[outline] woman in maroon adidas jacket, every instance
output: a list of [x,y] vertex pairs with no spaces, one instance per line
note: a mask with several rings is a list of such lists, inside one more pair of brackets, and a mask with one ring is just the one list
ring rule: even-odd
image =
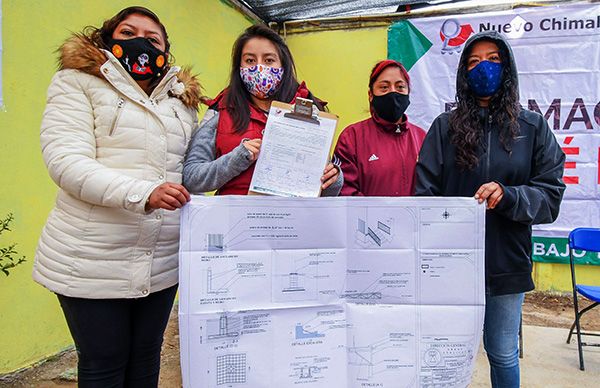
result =
[[340,136],[334,154],[341,164],[344,177],[344,182],[340,195],[351,196],[413,196],[415,183],[414,174],[417,159],[425,134],[423,129],[408,122],[408,118],[404,112],[409,104],[410,81],[408,73],[401,63],[391,60],[385,60],[376,64],[372,70],[369,82],[369,97],[371,117],[346,127]]

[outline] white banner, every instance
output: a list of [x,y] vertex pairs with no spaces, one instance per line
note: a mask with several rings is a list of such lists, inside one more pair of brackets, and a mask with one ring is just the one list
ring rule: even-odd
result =
[[[409,71],[411,78],[411,104],[408,113],[414,123],[427,129],[437,115],[446,110],[455,99],[456,70],[464,42],[471,34],[488,30],[495,30],[505,35],[513,49],[518,67],[521,102],[524,108],[537,111],[546,117],[567,157],[564,178],[567,187],[559,218],[554,224],[537,226],[535,234],[539,236],[566,236],[571,229],[582,226],[600,227],[600,172],[598,166],[600,155],[600,4],[574,5],[518,9],[502,12],[471,14],[415,19],[410,19],[412,40],[421,44],[421,53],[414,54],[416,62]],[[390,41],[388,55],[393,58],[403,43]],[[394,24],[390,28],[389,39],[393,39]]]

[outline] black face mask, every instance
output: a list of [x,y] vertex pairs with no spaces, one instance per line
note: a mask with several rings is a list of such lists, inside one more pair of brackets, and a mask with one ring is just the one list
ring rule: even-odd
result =
[[113,39],[108,43],[113,55],[117,58],[124,68],[131,76],[135,80],[147,80],[156,77],[160,77],[163,70],[166,64],[165,53],[155,47],[146,38],[140,37],[124,40]]
[[396,123],[403,115],[410,103],[409,99],[409,95],[401,94],[397,92],[392,92],[379,96],[373,95],[372,106],[379,117],[391,123]]

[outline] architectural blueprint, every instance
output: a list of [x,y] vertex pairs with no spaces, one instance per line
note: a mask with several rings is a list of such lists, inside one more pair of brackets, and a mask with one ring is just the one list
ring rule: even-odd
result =
[[185,387],[333,387],[467,387],[470,381],[482,330],[485,298],[484,263],[485,208],[470,198],[333,198],[299,199],[250,196],[195,197],[183,208],[181,225],[179,314],[183,381]]

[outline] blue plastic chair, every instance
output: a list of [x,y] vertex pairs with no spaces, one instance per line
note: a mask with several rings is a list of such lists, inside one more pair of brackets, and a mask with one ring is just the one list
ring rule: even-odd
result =
[[[599,305],[600,301],[600,286],[582,285],[576,283],[574,258],[573,257],[573,249],[595,252],[600,252],[600,228],[576,228],[569,233],[570,263],[573,291],[573,299],[575,318],[573,325],[571,327],[567,340],[567,344],[570,342],[574,329],[576,329],[580,366],[580,370],[585,371],[582,346],[600,346],[600,343],[586,343],[581,341],[581,335],[594,336],[600,336],[600,334],[581,332],[580,325],[580,319],[583,314]],[[579,294],[593,302],[591,305],[579,311],[577,295]]]

